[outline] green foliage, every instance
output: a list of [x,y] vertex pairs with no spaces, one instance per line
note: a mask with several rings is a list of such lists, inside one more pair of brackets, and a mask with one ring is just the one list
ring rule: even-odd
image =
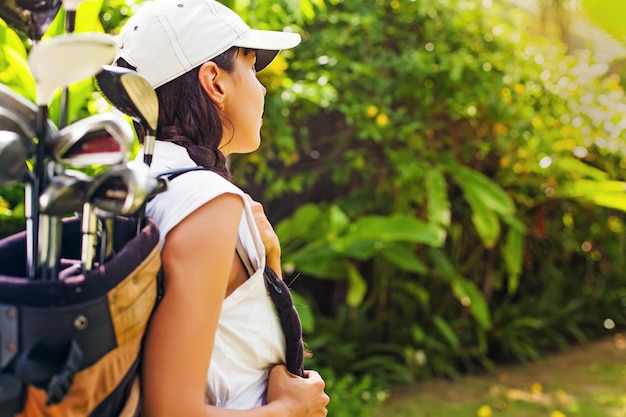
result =
[[[254,27],[292,30],[303,35],[302,46],[282,53],[259,77],[268,89],[261,151],[232,158],[235,177],[254,197],[263,201],[282,243],[286,274],[301,274],[294,287],[309,347],[315,354],[310,365],[333,370],[330,378],[345,408],[336,408],[332,415],[358,415],[357,402],[368,391],[372,400],[380,386],[439,375],[454,377],[462,372],[491,367],[496,360],[531,360],[574,341],[582,342],[603,332],[602,324],[607,317],[619,325],[625,325],[624,186],[626,164],[623,119],[626,109],[621,81],[587,55],[568,55],[564,44],[530,35],[527,13],[495,3],[475,0],[370,1],[308,0],[259,1],[225,0]],[[10,29],[0,25],[2,81],[31,99],[34,91],[25,63],[27,48]],[[93,1],[85,28],[115,34],[140,1]],[[90,80],[72,86],[72,120],[104,108]],[[9,210],[19,213],[18,203],[3,194]]]
[[326,379],[326,386],[325,391],[330,396],[331,401],[328,407],[328,415],[335,417],[370,417],[387,398],[389,394],[371,375],[357,376],[351,374],[341,375],[336,375],[331,367],[320,371]]

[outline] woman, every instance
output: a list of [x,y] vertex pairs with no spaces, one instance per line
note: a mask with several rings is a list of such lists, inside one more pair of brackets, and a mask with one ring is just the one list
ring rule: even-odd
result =
[[168,191],[157,196],[147,207],[147,214],[157,221],[161,234],[162,258],[165,280],[165,294],[153,317],[146,339],[142,376],[144,401],[143,414],[150,417],[167,416],[325,416],[329,398],[324,392],[324,381],[315,371],[304,371],[304,379],[291,374],[285,369],[285,337],[263,275],[265,263],[275,271],[280,272],[280,248],[278,240],[260,206],[230,182],[225,157],[232,153],[252,152],[259,147],[265,89],[256,78],[256,71],[266,67],[280,50],[296,46],[300,41],[298,34],[251,30],[234,12],[213,0],[157,0],[141,7],[125,25],[119,36],[117,64],[135,69],[152,84],[159,98],[159,119],[152,171],[156,173],[201,165],[209,170],[188,172],[172,180]]

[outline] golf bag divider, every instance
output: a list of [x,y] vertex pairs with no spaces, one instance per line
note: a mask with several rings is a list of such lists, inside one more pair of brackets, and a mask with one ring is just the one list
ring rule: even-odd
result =
[[152,219],[147,218],[141,233],[137,235],[137,219],[128,217],[116,217],[115,223],[114,255],[107,261],[84,274],[74,267],[80,257],[80,219],[74,218],[63,220],[62,264],[67,267],[61,270],[58,281],[29,280],[25,270],[26,237],[24,232],[0,240],[0,417],[23,417],[134,416],[138,414],[140,402],[138,369],[144,332],[157,301],[158,281],[161,266],[158,228]]

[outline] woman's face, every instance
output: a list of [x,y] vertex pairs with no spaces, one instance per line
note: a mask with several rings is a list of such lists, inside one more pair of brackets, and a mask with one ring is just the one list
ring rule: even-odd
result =
[[224,134],[220,148],[225,155],[233,153],[247,153],[256,150],[260,144],[260,129],[263,123],[262,119],[264,107],[265,87],[258,81],[255,68],[256,55],[253,51],[247,54],[240,50],[235,60],[234,71],[226,76],[224,105],[222,115]]

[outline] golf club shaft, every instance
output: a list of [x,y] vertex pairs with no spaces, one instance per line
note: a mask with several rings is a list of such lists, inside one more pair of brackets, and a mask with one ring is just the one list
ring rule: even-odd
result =
[[31,279],[35,278],[37,265],[38,253],[37,241],[38,223],[33,216],[33,206],[38,203],[34,197],[36,188],[35,179],[31,177],[31,180],[25,184],[25,206],[26,228],[27,262],[26,268],[28,278]]
[[82,220],[81,225],[82,238],[81,255],[81,261],[84,272],[90,271],[93,265],[93,261],[95,254],[95,248],[97,240],[96,236],[97,228],[97,218],[94,213],[93,206],[89,203],[85,203],[83,206]]
[[[144,156],[143,160],[146,165],[150,166],[152,161],[154,150],[155,143],[156,139],[156,133],[146,125],[144,125],[144,129],[146,133],[144,137]],[[144,202],[139,210],[137,216],[137,235],[139,235],[143,226],[145,218],[145,211],[146,207]]]
[[105,263],[111,256],[113,251],[114,225],[114,218],[104,217],[106,218],[101,219],[103,227],[100,244],[100,257],[99,261],[101,265]]
[[40,216],[39,228],[40,272],[40,276],[42,280],[53,280],[57,278],[59,258],[60,258],[61,236],[61,223],[58,217],[44,214]]
[[62,90],[60,102],[60,110],[59,125],[59,129],[64,128],[68,123],[69,99],[69,91],[68,87],[64,87]]

